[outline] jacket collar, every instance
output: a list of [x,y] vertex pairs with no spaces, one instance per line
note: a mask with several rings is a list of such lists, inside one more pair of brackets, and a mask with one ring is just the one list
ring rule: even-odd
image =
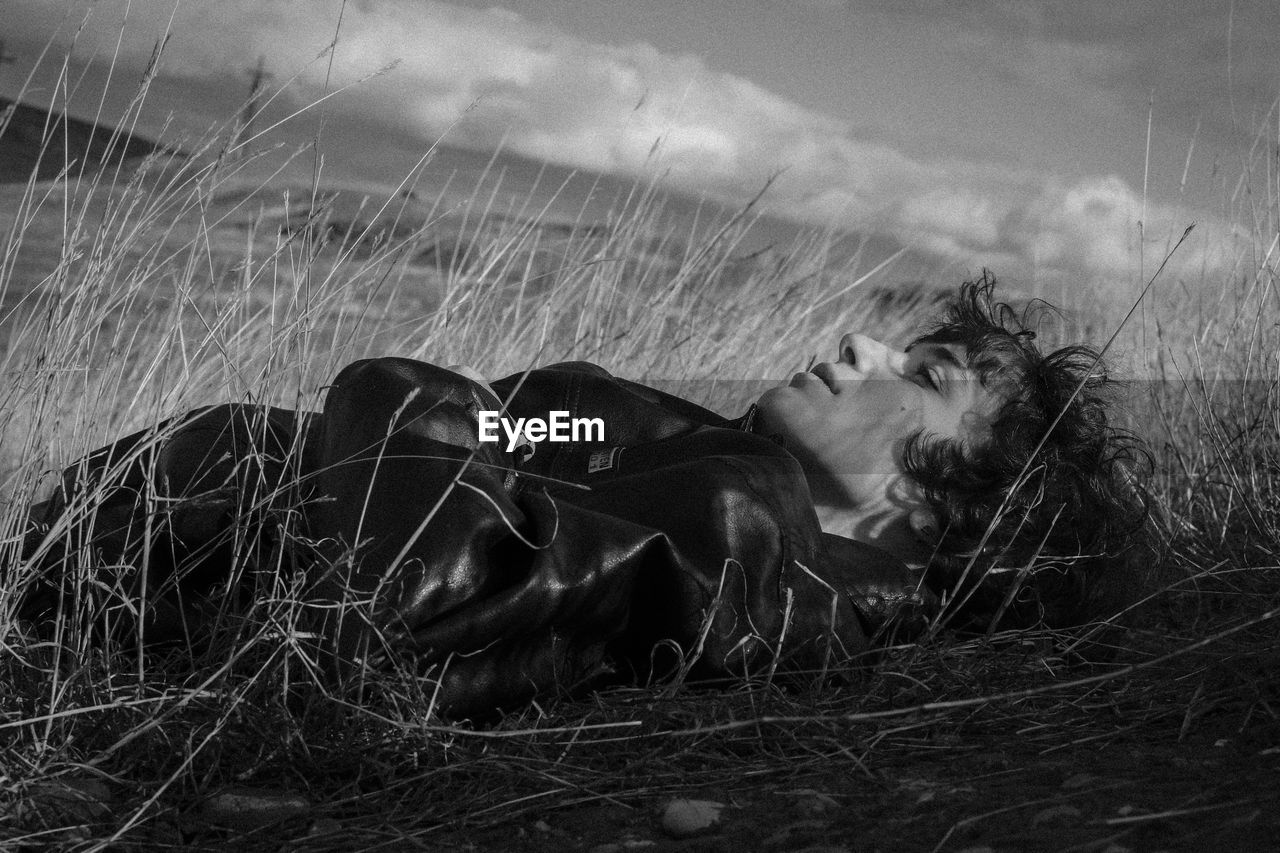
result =
[[785,449],[786,445],[784,435],[777,433],[766,435],[760,431],[760,423],[758,415],[758,404],[752,403],[746,412],[738,418],[731,420],[724,425],[728,428],[736,429],[746,432],[763,435]]

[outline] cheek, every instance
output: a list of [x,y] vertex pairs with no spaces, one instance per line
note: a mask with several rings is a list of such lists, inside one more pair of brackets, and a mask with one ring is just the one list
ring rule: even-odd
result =
[[910,394],[899,393],[885,394],[859,401],[856,408],[850,407],[846,416],[851,423],[857,423],[865,430],[885,434],[898,434],[918,428],[924,424],[924,407],[922,401]]
[[931,435],[964,440],[973,434],[977,434],[990,427],[986,418],[973,411],[958,411],[949,408],[939,407],[926,413],[923,425]]
[[783,393],[763,396],[758,402],[757,420],[753,431],[765,435],[781,435],[788,450],[811,455],[822,452],[821,447],[839,435],[829,428],[829,415],[817,408],[802,394],[797,393],[790,389],[780,389]]
[[865,460],[870,473],[884,474],[901,472],[901,460],[907,439],[924,429],[925,421],[920,410],[896,402],[891,406],[887,406],[866,422],[863,430],[856,437],[856,443],[851,450]]
[[849,474],[866,475],[890,473],[896,470],[896,460],[900,445],[895,440],[901,428],[902,412],[894,406],[875,405],[874,401],[860,400],[854,405],[843,405],[825,413],[821,429],[811,437],[811,443],[829,463],[843,468]]
[[926,427],[927,419],[924,413],[918,408],[903,408],[896,419],[895,424],[895,432],[900,439],[904,439]]
[[929,401],[924,397],[924,393],[911,385],[892,400],[892,409],[885,412],[886,429],[890,430],[898,439],[903,439],[925,427],[929,420]]

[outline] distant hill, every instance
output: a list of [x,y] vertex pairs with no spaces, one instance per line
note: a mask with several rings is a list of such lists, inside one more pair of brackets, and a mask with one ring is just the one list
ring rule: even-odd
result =
[[89,171],[123,162],[127,169],[151,153],[167,150],[166,146],[143,137],[121,133],[116,137],[114,128],[0,97],[0,183],[26,183],[34,171],[37,180],[54,179],[70,162],[75,173],[83,162]]

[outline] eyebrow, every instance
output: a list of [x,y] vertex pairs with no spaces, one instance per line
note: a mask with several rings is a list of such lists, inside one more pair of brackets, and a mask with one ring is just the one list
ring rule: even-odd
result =
[[[1003,368],[998,359],[990,357],[990,353],[967,343],[963,338],[926,334],[918,337],[905,347],[904,351],[909,353],[914,348],[922,345],[931,347],[931,351],[936,354],[940,348],[943,352],[941,359],[949,365],[971,373],[983,388],[989,388],[1002,374]],[[964,359],[959,358],[951,348],[952,346],[961,347],[967,355]]]
[[968,364],[961,360],[952,349],[944,345],[939,344],[934,346],[933,353],[939,356],[940,360],[962,370],[968,369]]
[[948,365],[964,370],[970,366],[960,359],[953,350],[943,343],[924,340],[917,340],[909,344],[903,351],[908,354],[920,344],[929,347],[928,353]]

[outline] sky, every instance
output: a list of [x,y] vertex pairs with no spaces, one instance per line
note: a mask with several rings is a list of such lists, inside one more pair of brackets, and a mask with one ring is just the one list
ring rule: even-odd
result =
[[[1280,77],[1280,4],[1273,0],[932,2],[885,0],[515,0],[443,3],[405,0],[101,0],[94,3],[0,0],[0,35],[16,62],[0,68],[0,94],[13,96],[31,73],[24,97],[39,104],[56,101],[56,75],[63,55],[82,101],[111,82],[110,104],[124,104],[163,35],[169,34],[142,126],[195,135],[233,115],[248,86],[247,70],[263,57],[278,93],[271,107],[279,117],[337,90],[319,109],[333,142],[328,164],[336,172],[391,180],[435,140],[481,152],[494,146],[566,166],[628,176],[660,172],[674,189],[736,203],[748,199],[775,175],[767,200],[775,215],[887,238],[931,255],[1037,282],[1132,282],[1188,224],[1197,223],[1197,239],[1180,251],[1176,267],[1186,275],[1224,261],[1223,242],[1234,229],[1228,200],[1262,134],[1275,145]],[[1144,224],[1143,266],[1138,259],[1138,220]]]

